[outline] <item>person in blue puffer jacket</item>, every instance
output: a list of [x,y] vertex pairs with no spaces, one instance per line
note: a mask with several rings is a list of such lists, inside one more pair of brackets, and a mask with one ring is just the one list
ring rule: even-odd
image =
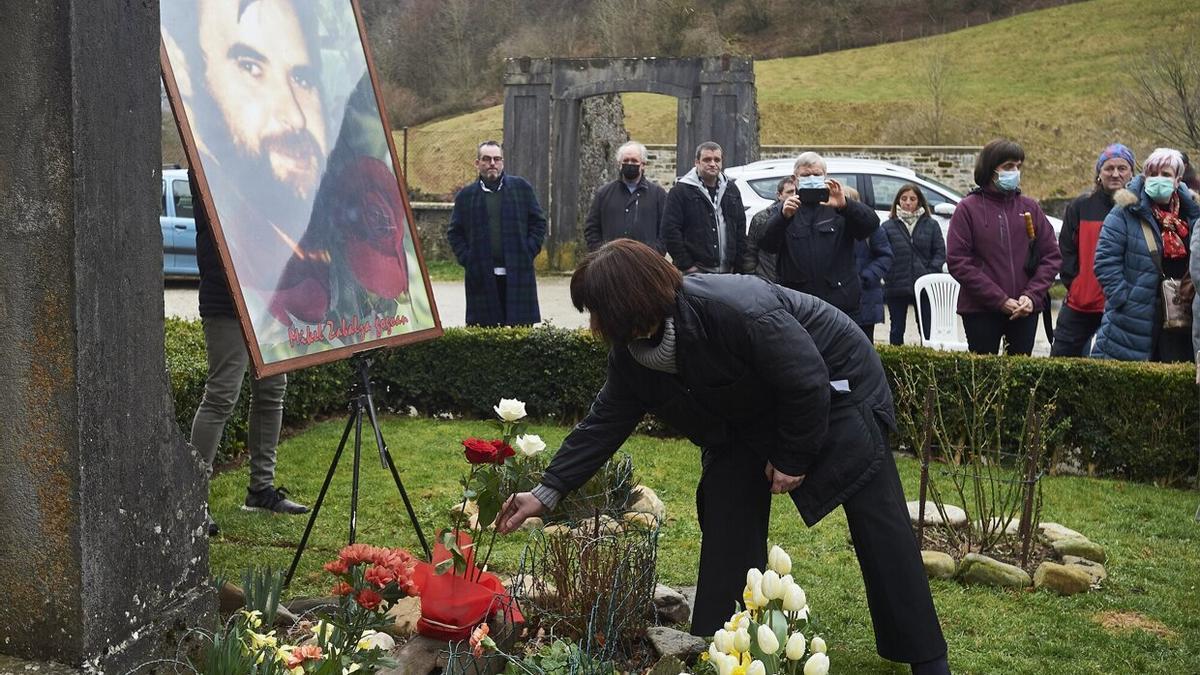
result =
[[[1188,276],[1192,233],[1200,218],[1200,208],[1195,197],[1181,181],[1184,167],[1181,153],[1173,149],[1159,148],[1147,158],[1142,175],[1135,177],[1127,187],[1114,195],[1115,206],[1104,221],[1096,251],[1095,272],[1106,297],[1104,313],[1092,352],[1093,356],[1120,360],[1174,362],[1193,361],[1194,350],[1188,330],[1164,330],[1160,285],[1163,278],[1186,279],[1181,288],[1182,300],[1190,303],[1195,291]],[[1152,255],[1142,223],[1147,226],[1155,242]]]

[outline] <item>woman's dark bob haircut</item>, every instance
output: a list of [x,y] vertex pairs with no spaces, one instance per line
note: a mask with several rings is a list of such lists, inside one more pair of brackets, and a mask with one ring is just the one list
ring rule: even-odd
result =
[[897,218],[898,208],[901,196],[909,192],[914,193],[918,201],[918,208],[924,209],[926,215],[932,216],[933,214],[925,196],[919,186],[910,183],[902,186],[897,192],[894,198],[890,214],[892,218]]
[[1016,142],[1006,139],[995,139],[985,145],[977,157],[974,169],[974,181],[980,187],[986,187],[992,184],[995,178],[994,173],[999,166],[1009,161],[1024,161],[1025,154],[1021,146]]
[[664,319],[674,313],[677,292],[682,284],[682,274],[659,253],[645,244],[629,239],[618,239],[608,243],[585,257],[573,274],[570,285],[571,300],[579,311],[588,310],[591,315],[591,330],[611,345],[625,345],[637,338],[647,336],[656,330]]

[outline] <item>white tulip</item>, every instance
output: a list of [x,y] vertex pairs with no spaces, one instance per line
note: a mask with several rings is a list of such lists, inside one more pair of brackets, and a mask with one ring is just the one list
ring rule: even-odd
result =
[[803,671],[804,675],[828,675],[830,663],[828,657],[823,653],[814,653],[805,664]]
[[717,668],[719,675],[731,675],[739,664],[738,658],[719,652],[712,658],[716,659]]
[[773,630],[768,625],[764,624],[759,626],[757,633],[757,637],[758,645],[761,651],[768,655],[775,654],[779,648],[779,641]]
[[797,632],[790,635],[786,643],[785,650],[786,658],[793,661],[798,661],[803,657],[806,651],[806,647],[805,637],[802,633]]
[[367,651],[377,648],[383,651],[389,651],[395,647],[395,641],[391,636],[385,633],[368,630],[363,632],[362,636],[357,644],[357,648],[362,651]]
[[746,582],[748,587],[753,588],[759,585],[763,576],[761,571],[756,568],[752,568],[747,571]]
[[783,597],[784,589],[782,581],[777,573],[773,570],[769,570],[763,574],[763,578],[761,583],[762,593],[769,600],[781,599]]
[[778,574],[782,576],[790,573],[792,565],[790,557],[780,546],[776,545],[770,549],[768,557],[768,566]]
[[766,670],[764,664],[758,660],[753,660],[746,670],[746,675],[766,675]]
[[799,612],[807,606],[806,595],[802,587],[794,583],[785,589],[783,600],[783,610],[790,612]]
[[763,591],[763,584],[761,583],[752,590],[752,601],[756,607],[761,608],[766,607],[770,600]]
[[826,642],[819,636],[812,637],[811,646],[811,650],[816,653],[821,653],[823,654],[827,652]]
[[750,636],[748,630],[745,628],[739,628],[734,634],[734,649],[739,652],[744,652],[749,649],[751,642]]
[[728,653],[733,649],[733,632],[725,629],[719,629],[714,635],[712,644],[719,652]]
[[498,405],[494,406],[494,410],[500,418],[507,422],[514,422],[523,418],[526,416],[525,403],[519,400],[513,399],[501,399]]
[[515,443],[517,448],[524,457],[531,457],[541,452],[546,448],[546,444],[542,440],[539,435],[533,434],[527,434],[516,437]]

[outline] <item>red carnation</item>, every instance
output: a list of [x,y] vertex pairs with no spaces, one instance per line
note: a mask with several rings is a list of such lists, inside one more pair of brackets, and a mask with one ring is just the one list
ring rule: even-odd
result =
[[397,577],[390,569],[378,565],[374,565],[367,570],[364,575],[364,580],[382,589]]
[[331,588],[331,594],[337,596],[344,596],[351,595],[354,591],[353,587],[349,584],[343,581],[340,581]]
[[372,589],[363,589],[357,593],[355,599],[358,604],[365,609],[372,611],[378,608],[384,598]]
[[302,665],[306,660],[317,660],[321,659],[323,655],[322,650],[319,646],[311,644],[301,645],[292,650],[288,656],[286,662],[288,670],[294,669]]
[[339,558],[339,559],[326,563],[323,567],[324,570],[332,574],[339,576],[346,574],[348,571],[348,567],[347,563]]
[[377,552],[377,548],[366,544],[352,544],[343,548],[339,553],[339,557],[346,565],[351,566],[365,562],[374,562]]

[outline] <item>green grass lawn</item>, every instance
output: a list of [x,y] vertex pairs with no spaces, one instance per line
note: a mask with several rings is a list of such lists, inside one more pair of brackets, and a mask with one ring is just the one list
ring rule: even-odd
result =
[[456,261],[450,260],[434,260],[426,258],[425,262],[431,281],[462,281],[464,278],[464,269]]
[[[1096,153],[1107,144],[1121,139],[1143,157],[1161,141],[1145,133],[1119,103],[1129,95],[1129,69],[1157,43],[1194,41],[1200,24],[1200,3],[1184,0],[1133,3],[1122,0],[1094,0],[1022,14],[980,26],[928,38],[811,56],[756,61],[755,70],[762,144],[835,145],[908,144],[902,133],[906,120],[922,103],[925,60],[932,54],[944,54],[953,80],[947,108],[954,130],[950,144],[980,145],[1002,134],[1022,143],[1028,155],[1022,188],[1036,198],[1075,196],[1089,187]],[[443,171],[448,157],[468,168],[474,144],[502,125],[502,108],[498,106],[411,129],[415,145],[426,144],[435,165],[420,170],[410,154],[413,185],[433,193],[450,188],[424,183],[432,170]],[[627,127],[634,138],[649,143],[674,143],[676,124],[676,99],[647,93],[624,95]]]
[[[1200,673],[1200,525],[1192,520],[1200,494],[1108,480],[1055,477],[1045,479],[1043,517],[1081,531],[1108,548],[1110,578],[1102,591],[1065,599],[1043,592],[1016,592],[964,587],[955,582],[935,581],[931,586],[950,648],[951,665],[957,673]],[[862,583],[840,509],[810,531],[804,527],[790,500],[778,497],[773,514],[772,536],[793,555],[794,575],[824,623],[835,673],[906,673],[908,669],[883,662],[876,656]],[[485,423],[384,417],[383,431],[427,536],[447,522],[446,510],[460,498],[458,481],[467,468],[458,444],[463,437],[489,433]],[[699,451],[685,441],[636,436],[624,448],[633,456],[640,481],[654,488],[667,504],[668,518],[660,536],[659,580],[672,585],[694,585],[700,534],[695,518],[694,491],[699,469]],[[245,467],[215,477],[210,502],[223,534],[211,543],[211,571],[235,578],[248,566],[286,567],[303,532],[306,517],[268,516],[239,510],[247,480]],[[374,444],[365,438],[358,526],[358,541],[420,550],[389,473],[380,467]],[[290,592],[297,595],[326,594],[330,581],[320,568],[347,540],[351,466],[347,451]],[[281,443],[277,476],[302,502],[313,503],[345,423],[332,419]],[[522,534],[502,539],[493,558],[493,570],[514,571],[523,547]],[[901,459],[899,465],[907,494],[915,496],[919,465],[912,459]],[[569,429],[538,423],[532,426],[554,449]],[[1107,628],[1100,623],[1105,618],[1118,625],[1144,625],[1158,630]]]

